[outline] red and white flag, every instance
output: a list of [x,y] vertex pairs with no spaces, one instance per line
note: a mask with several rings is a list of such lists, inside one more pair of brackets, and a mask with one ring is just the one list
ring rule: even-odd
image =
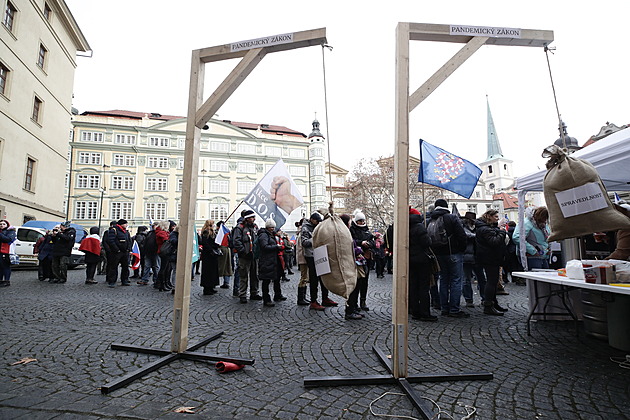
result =
[[130,267],[134,270],[136,270],[140,268],[141,264],[141,259],[139,247],[136,241],[134,241],[133,244],[131,252],[131,258]]
[[221,246],[228,246],[228,237],[230,232],[228,228],[223,224],[221,224],[219,231],[218,231],[215,239],[215,243]]

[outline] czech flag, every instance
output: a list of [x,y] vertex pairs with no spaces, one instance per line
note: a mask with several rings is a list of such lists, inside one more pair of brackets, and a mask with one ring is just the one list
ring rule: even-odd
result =
[[140,268],[141,264],[141,259],[139,247],[136,241],[134,241],[133,244],[131,252],[131,262],[130,267],[134,270],[136,270]]
[[290,241],[291,242],[293,243],[291,244],[295,244],[296,242],[296,236],[295,234],[291,236]]
[[216,244],[227,247],[228,245],[228,237],[230,232],[228,228],[223,224],[222,224],[216,236],[215,241]]

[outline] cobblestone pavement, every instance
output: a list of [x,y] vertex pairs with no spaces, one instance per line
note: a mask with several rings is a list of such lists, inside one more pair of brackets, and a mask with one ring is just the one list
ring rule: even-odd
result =
[[[388,354],[391,349],[391,275],[383,279],[370,278],[367,318],[359,321],[344,321],[342,305],[319,313],[295,304],[297,276],[282,285],[289,300],[269,309],[256,302],[241,305],[227,288],[212,296],[202,296],[198,278],[194,280],[191,302],[189,341],[191,345],[220,330],[225,334],[198,351],[255,359],[255,364],[235,373],[217,374],[213,363],[179,360],[105,396],[100,393],[99,387],[156,360],[158,356],[110,350],[112,342],[169,349],[171,332],[172,294],[141,286],[107,288],[101,275],[98,285],[85,285],[83,269],[71,271],[68,283],[61,285],[38,281],[33,270],[14,270],[10,287],[0,290],[0,308],[2,312],[0,355],[0,419],[144,419],[205,418],[228,419],[373,419],[369,404],[385,393],[400,393],[397,385],[327,387],[304,389],[303,378],[315,376],[387,374],[371,349],[375,344]],[[582,333],[577,338],[571,322],[533,322],[531,337],[526,332],[527,301],[525,287],[507,284],[510,295],[498,297],[510,309],[504,317],[483,316],[479,307],[466,309],[472,317],[463,319],[441,317],[435,324],[410,320],[409,343],[409,374],[475,371],[489,371],[495,375],[492,381],[472,381],[419,383],[411,385],[419,395],[431,399],[458,420],[466,415],[465,405],[477,408],[473,419],[630,419],[630,372],[609,360],[626,354]],[[373,405],[376,413],[421,417],[405,396],[388,394]],[[174,413],[176,407],[193,407],[194,414]],[[27,364],[10,365],[26,356],[38,360]]]

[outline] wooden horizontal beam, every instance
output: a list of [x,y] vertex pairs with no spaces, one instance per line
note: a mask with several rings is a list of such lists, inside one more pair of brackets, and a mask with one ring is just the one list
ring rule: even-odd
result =
[[[302,31],[293,33],[293,42],[266,47],[267,52],[275,52],[289,50],[323,44],[327,43],[326,34],[326,27],[317,29]],[[236,58],[244,57],[248,50],[232,51],[232,43],[218,46],[204,48],[198,50],[200,59],[204,63]]]
[[[450,25],[444,24],[409,23],[409,39],[417,41],[430,41],[460,43],[468,43],[474,36],[450,35]],[[542,47],[551,43],[554,39],[553,31],[546,30],[520,29],[520,38],[489,37],[485,44],[490,45],[517,46]]]

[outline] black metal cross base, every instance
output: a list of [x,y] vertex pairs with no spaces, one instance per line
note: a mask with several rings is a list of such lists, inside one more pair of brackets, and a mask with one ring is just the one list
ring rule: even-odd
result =
[[190,347],[185,351],[181,353],[175,353],[166,350],[132,345],[114,343],[110,346],[112,350],[131,351],[141,353],[158,355],[163,357],[139,369],[116,380],[112,381],[101,387],[101,393],[105,394],[125,386],[137,379],[142,377],[178,359],[183,359],[209,361],[222,361],[245,365],[254,365],[254,359],[244,359],[221,355],[213,355],[197,352],[196,350],[206,345],[210,342],[222,336],[224,332],[219,332]]
[[373,350],[376,354],[385,368],[389,371],[388,375],[341,376],[319,377],[308,377],[304,378],[304,387],[308,388],[324,386],[365,385],[394,384],[398,384],[421,414],[423,419],[428,420],[434,418],[434,414],[431,406],[426,404],[426,401],[417,396],[410,383],[425,382],[436,382],[470,380],[489,380],[493,379],[493,374],[485,372],[452,373],[444,374],[431,374],[415,375],[404,378],[395,378],[392,373],[391,363],[387,356],[379,349],[373,345]]

